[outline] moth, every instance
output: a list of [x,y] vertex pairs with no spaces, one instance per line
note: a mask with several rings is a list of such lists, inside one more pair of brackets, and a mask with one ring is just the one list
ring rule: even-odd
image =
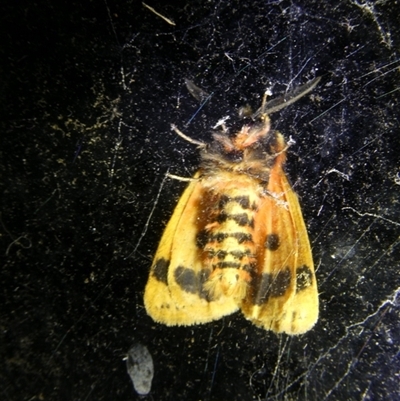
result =
[[240,310],[247,319],[266,330],[293,335],[305,333],[313,327],[318,318],[318,292],[310,244],[298,198],[288,181],[284,169],[288,144],[281,133],[270,129],[269,114],[288,106],[311,91],[319,83],[319,77],[285,95],[266,103],[265,94],[260,108],[253,115],[253,121],[231,137],[225,133],[214,133],[212,143],[206,144],[189,138],[173,126],[177,134],[198,145],[201,152],[201,165],[183,193],[163,234],[154,258],[144,295],[144,302],[147,313],[156,321],[170,326],[204,324]]

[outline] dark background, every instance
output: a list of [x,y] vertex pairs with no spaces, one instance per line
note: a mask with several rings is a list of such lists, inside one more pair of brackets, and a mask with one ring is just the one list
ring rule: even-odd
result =
[[[129,348],[137,342],[145,344],[154,358],[155,374],[149,400],[396,400],[400,391],[399,269],[400,251],[400,132],[399,128],[400,34],[399,1],[335,1],[319,0],[279,1],[207,0],[169,2],[146,0],[148,4],[175,22],[174,27],[144,7],[140,1],[37,1],[3,2],[0,8],[1,227],[0,394],[1,400],[138,400],[123,360]],[[212,127],[223,116],[230,115],[229,123],[237,124],[237,108],[248,103],[258,108],[263,91],[270,87],[276,96],[319,75],[323,78],[311,95],[272,116],[272,126],[297,142],[289,150],[287,172],[301,201],[313,249],[320,294],[320,318],[315,328],[301,337],[278,336],[255,327],[239,313],[200,327],[166,327],[154,323],[144,310],[142,297],[151,261],[165,225],[185,184],[165,177],[166,172],[191,177],[198,163],[197,149],[170,130],[171,122],[195,139],[209,141]],[[183,85],[187,77],[213,96],[195,116],[199,106]]]

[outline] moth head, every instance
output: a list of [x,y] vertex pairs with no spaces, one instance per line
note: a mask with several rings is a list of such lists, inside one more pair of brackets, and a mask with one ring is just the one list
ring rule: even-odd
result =
[[236,150],[240,150],[242,151],[250,147],[258,142],[263,138],[267,136],[270,131],[270,120],[267,115],[263,115],[260,123],[252,125],[246,125],[238,132],[233,140],[233,143]]

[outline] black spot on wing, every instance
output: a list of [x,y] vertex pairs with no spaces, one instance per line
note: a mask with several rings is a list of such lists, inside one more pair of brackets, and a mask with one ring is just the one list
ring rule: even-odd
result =
[[296,269],[296,292],[299,292],[307,288],[312,285],[313,281],[313,274],[311,270],[308,266],[304,265]]
[[274,278],[271,288],[271,296],[273,297],[277,297],[282,296],[286,292],[289,287],[291,279],[291,273],[289,269],[290,268],[288,268],[284,270],[279,272]]
[[272,274],[266,273],[262,274],[259,278],[256,278],[257,283],[256,286],[258,290],[256,294],[254,294],[254,304],[258,305],[262,305],[263,303],[267,302],[270,297],[278,297],[283,296],[288,289],[290,285],[291,277],[291,273],[288,267],[287,269],[282,270],[276,274]]
[[198,273],[196,273],[193,269],[182,267],[184,266],[178,266],[174,273],[174,276],[177,283],[183,291],[193,294],[197,294],[201,298],[205,299],[209,301],[211,300],[208,292],[204,290],[203,285],[208,279],[211,272],[205,269]]
[[194,270],[179,266],[175,271],[174,275],[175,279],[178,284],[185,292],[192,293],[198,293],[200,289],[199,286],[199,281],[197,276],[194,271]]
[[274,233],[266,235],[266,239],[264,245],[266,249],[268,249],[272,251],[276,251],[279,248],[280,244],[280,239],[278,234],[272,234]]
[[165,283],[163,284],[167,284],[167,277],[170,261],[167,260],[163,258],[159,258],[155,263],[152,268],[152,275],[159,281]]

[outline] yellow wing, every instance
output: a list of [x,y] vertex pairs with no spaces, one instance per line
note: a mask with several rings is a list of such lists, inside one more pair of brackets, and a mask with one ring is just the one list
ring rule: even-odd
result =
[[198,235],[202,230],[202,220],[199,216],[207,214],[201,209],[207,206],[207,193],[201,182],[200,174],[198,172],[182,195],[164,232],[152,265],[144,296],[144,302],[147,312],[155,321],[170,325],[189,325],[208,322],[232,313],[240,308],[232,297],[221,296],[219,299],[213,300],[203,286],[211,272],[202,262],[202,254],[203,250],[199,241]]
[[257,271],[254,275],[250,290],[241,307],[245,316],[255,324],[269,330],[291,334],[301,334],[311,329],[318,319],[318,293],[310,245],[306,228],[297,197],[290,185],[282,168],[284,154],[282,160],[278,159],[272,168],[267,189],[268,194],[259,210],[255,219],[255,242],[260,245],[257,254]]

